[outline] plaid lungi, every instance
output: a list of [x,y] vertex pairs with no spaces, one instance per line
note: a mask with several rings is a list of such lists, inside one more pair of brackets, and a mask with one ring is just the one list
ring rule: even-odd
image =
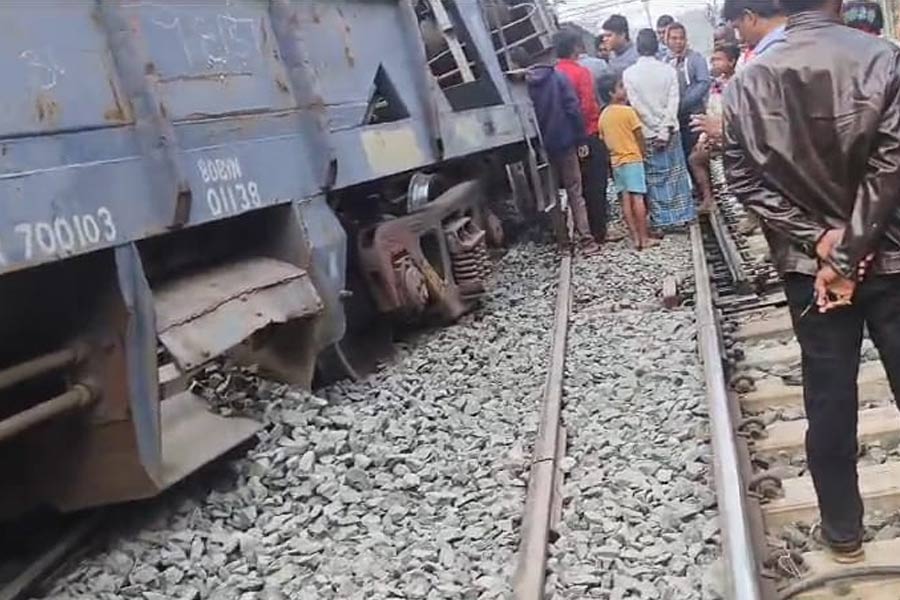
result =
[[666,150],[655,150],[649,147],[645,165],[648,193],[650,218],[654,227],[668,227],[682,225],[693,221],[697,215],[697,209],[693,196],[690,178],[680,139],[680,134],[676,133],[670,140]]

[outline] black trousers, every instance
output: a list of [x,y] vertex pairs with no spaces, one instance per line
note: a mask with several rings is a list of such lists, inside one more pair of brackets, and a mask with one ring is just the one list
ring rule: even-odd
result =
[[606,193],[609,174],[609,155],[605,143],[596,136],[591,136],[586,143],[587,151],[587,156],[580,156],[583,190],[591,233],[598,242],[602,243],[606,237],[608,221],[608,215]]
[[860,285],[852,306],[822,315],[814,308],[801,318],[803,312],[812,300],[814,277],[789,273],[786,277],[786,292],[797,338],[801,346],[805,405],[809,426],[806,438],[808,464],[817,492],[825,538],[836,543],[852,543],[862,536],[863,506],[858,487],[857,458],[858,391],[857,384],[864,324],[878,350],[895,398],[900,398],[900,275],[873,276]]
[[686,164],[689,164],[691,154],[699,139],[700,134],[691,131],[691,120],[693,116],[692,114],[686,114],[682,115],[679,115],[679,126],[683,151],[685,156]]
[[[690,165],[690,158],[694,148],[699,140],[700,134],[691,131],[691,125],[692,113],[685,115],[679,115],[679,125],[681,141],[686,165]],[[688,172],[695,189],[697,189],[697,183],[692,169],[688,167]]]

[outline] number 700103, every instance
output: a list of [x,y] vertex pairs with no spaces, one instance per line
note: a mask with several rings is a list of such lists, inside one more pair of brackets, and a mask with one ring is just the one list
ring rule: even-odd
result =
[[51,221],[26,222],[16,225],[14,231],[22,237],[26,261],[41,256],[49,256],[71,254],[104,243],[115,242],[118,234],[112,214],[107,207],[99,207],[95,214],[86,214],[56,217]]

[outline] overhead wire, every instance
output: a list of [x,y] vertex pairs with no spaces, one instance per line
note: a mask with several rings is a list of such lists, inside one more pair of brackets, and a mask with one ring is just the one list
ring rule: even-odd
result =
[[[613,12],[626,8],[636,8],[643,4],[647,4],[651,7],[656,3],[651,0],[607,0],[588,3],[580,2],[576,5],[566,1],[560,2],[556,6],[560,19],[564,21],[572,21],[593,24],[603,16],[607,16]],[[717,4],[715,0],[681,0],[679,8],[691,10],[692,9],[704,8],[708,10],[714,10]]]
[[[568,16],[583,14],[591,14],[604,11],[613,10],[625,7],[643,4],[646,0],[608,0],[604,2],[595,2],[588,4],[582,4],[574,5],[567,3],[561,3],[556,5],[557,9],[561,15],[564,14]],[[679,4],[684,8],[710,7],[715,3],[711,0],[682,0]]]

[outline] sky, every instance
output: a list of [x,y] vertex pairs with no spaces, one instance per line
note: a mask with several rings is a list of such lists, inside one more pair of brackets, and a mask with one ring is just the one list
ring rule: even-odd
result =
[[[616,13],[622,14],[634,21],[634,26],[646,26],[646,13],[643,0],[556,0],[557,9],[562,20],[594,21],[593,26],[598,19],[605,15]],[[686,12],[699,9],[704,10],[709,6],[714,4],[714,0],[648,0],[647,3],[654,20],[662,14],[671,14],[676,17]]]
[[[627,17],[632,28],[636,30],[647,26],[647,16],[643,0],[556,0],[555,5],[561,22],[573,21],[593,32],[598,31],[598,24],[611,14],[621,14]],[[670,14],[680,21],[683,16],[692,44],[699,50],[704,50],[711,46],[712,28],[708,23],[706,17],[707,11],[711,6],[722,3],[715,0],[648,0],[647,5],[653,21],[663,14]]]

